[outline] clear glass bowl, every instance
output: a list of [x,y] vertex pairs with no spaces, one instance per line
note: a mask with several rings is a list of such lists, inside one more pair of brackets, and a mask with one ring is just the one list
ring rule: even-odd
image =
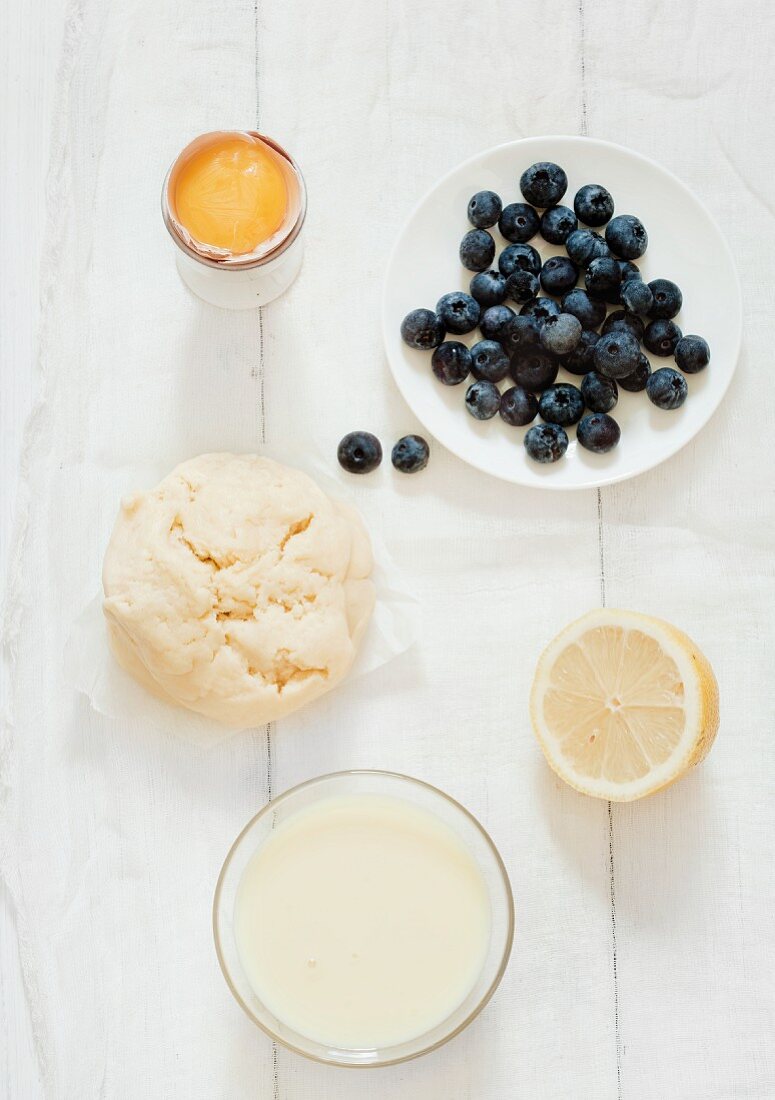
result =
[[[219,963],[231,992],[251,1020],[276,1041],[300,1054],[323,1063],[346,1067],[378,1067],[410,1060],[437,1048],[466,1028],[490,1000],[504,973],[512,946],[514,927],[513,895],[503,860],[483,826],[464,807],[440,790],[420,780],[396,773],[380,771],[345,771],[315,778],[290,789],[265,806],[244,828],[231,847],[221,871],[215,893],[213,913],[214,936]],[[333,795],[370,795],[395,796],[431,813],[453,830],[473,854],[487,886],[491,911],[491,934],[487,955],[477,982],[463,1002],[442,1023],[404,1043],[382,1048],[341,1049],[327,1046],[293,1030],[276,1018],[254,993],[242,967],[235,937],[233,918],[237,892],[246,864],[274,827],[307,806]]]

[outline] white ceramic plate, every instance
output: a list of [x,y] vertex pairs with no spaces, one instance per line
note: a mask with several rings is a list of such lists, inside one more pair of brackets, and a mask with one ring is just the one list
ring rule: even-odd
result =
[[[601,141],[577,137],[543,137],[520,140],[486,150],[450,172],[421,200],[402,229],[388,264],[383,301],[384,336],[390,368],[406,401],[429,432],[448,449],[473,466],[514,483],[553,489],[594,488],[632,477],[670,458],[705,425],[723,398],[735,369],[741,341],[741,292],[731,252],[709,212],[676,177],[652,161],[625,148]],[[702,334],[711,346],[711,362],[704,372],[688,378],[689,396],[681,409],[665,412],[654,407],[644,392],[633,394],[622,391],[613,414],[622,428],[621,442],[609,455],[594,455],[576,444],[574,427],[569,430],[570,446],[559,462],[543,466],[528,458],[522,443],[526,429],[508,427],[499,417],[479,423],[464,410],[465,384],[446,388],[431,374],[430,354],[408,348],[400,339],[400,320],[414,307],[432,307],[445,292],[468,288],[472,274],[459,265],[458,244],[470,225],[466,215],[468,199],[478,190],[491,189],[501,195],[504,203],[522,201],[518,183],[522,171],[537,160],[556,161],[566,170],[570,184],[563,202],[570,206],[577,189],[585,183],[600,182],[612,192],[617,212],[640,216],[649,234],[649,249],[637,263],[646,282],[658,276],[674,280],[683,290],[683,308],[675,320],[685,334]],[[544,256],[564,252],[537,236],[531,242]],[[651,356],[652,368],[675,365],[673,360]],[[561,371],[557,380],[579,384],[581,379]],[[454,338],[470,344],[481,338],[478,332]],[[494,227],[498,252],[507,244]]]

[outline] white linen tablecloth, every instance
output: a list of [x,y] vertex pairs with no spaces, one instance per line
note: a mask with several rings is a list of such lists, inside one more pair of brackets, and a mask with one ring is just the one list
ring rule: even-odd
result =
[[[404,1100],[771,1100],[775,1096],[774,875],[773,533],[771,287],[773,272],[773,15],[769,3],[551,0],[544,4],[266,0],[70,0],[53,130],[40,349],[41,395],[28,427],[6,634],[15,690],[0,759],[0,865],[15,907],[23,971],[44,1095],[54,1100],[153,1099]],[[134,718],[113,721],[95,714],[62,678],[63,652],[74,618],[93,595],[119,496],[199,451],[276,446],[331,455],[342,433],[363,426],[390,440],[419,427],[391,383],[380,338],[380,285],[391,242],[410,207],[439,174],[489,144],[540,133],[587,133],[631,146],[670,167],[707,203],[731,240],[744,285],[746,347],[728,399],[703,433],[668,465],[603,493],[539,494],[485,478],[438,448],[421,478],[399,478],[387,467],[348,487],[419,593],[424,628],[415,649],[279,724],[200,751]],[[353,766],[401,769],[442,786],[481,816],[506,858],[516,897],[517,933],[511,965],[494,1001],[468,1031],[427,1059],[367,1075],[318,1067],[272,1045],[241,1013],[222,981],[212,944],[209,909],[218,869],[233,836],[269,796],[312,774]],[[546,767],[529,728],[526,699],[537,654],[558,628],[602,599],[674,620],[708,653],[722,686],[722,729],[708,762],[679,784],[644,804],[610,807],[567,790]],[[179,281],[158,210],[166,166],[191,136],[211,128],[256,125],[283,142],[302,164],[310,194],[304,269],[289,294],[261,312],[223,313],[192,298]]]

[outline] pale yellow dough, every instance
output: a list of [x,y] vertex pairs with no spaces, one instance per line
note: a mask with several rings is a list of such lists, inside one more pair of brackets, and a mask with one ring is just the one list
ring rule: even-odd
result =
[[370,539],[356,510],[330,499],[306,474],[255,455],[207,454],[181,464],[151,492],[138,493],[122,501],[103,567],[104,607],[112,650],[122,666],[151,691],[165,699],[233,726],[256,726],[286,715],[334,687],[350,670],[375,603]]

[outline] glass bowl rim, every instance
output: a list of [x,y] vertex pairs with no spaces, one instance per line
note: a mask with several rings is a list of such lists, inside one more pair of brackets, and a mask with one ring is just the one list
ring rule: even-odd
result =
[[[233,996],[252,1023],[276,1043],[316,1063],[344,1068],[363,1069],[382,1068],[407,1062],[440,1048],[467,1028],[488,1004],[499,985],[507,968],[513,944],[515,925],[514,899],[510,881],[502,856],[490,835],[474,814],[452,796],[429,782],[404,773],[383,769],[345,769],[312,777],[289,788],[267,802],[242,828],[228,850],[219,874],[213,899],[212,918],[216,954],[222,974]],[[444,800],[472,824],[481,836],[494,859],[505,895],[507,923],[505,940],[497,970],[484,992],[467,1016],[448,1033],[415,1051],[394,1057],[389,1056],[390,1047],[384,1048],[388,1056],[370,1062],[348,1061],[342,1059],[321,1057],[279,1034],[257,1017],[236,988],[223,954],[218,914],[225,878],[240,845],[253,826],[281,803],[302,791],[328,781],[362,776],[383,777],[421,788]],[[290,1028],[300,1039],[306,1038]]]

